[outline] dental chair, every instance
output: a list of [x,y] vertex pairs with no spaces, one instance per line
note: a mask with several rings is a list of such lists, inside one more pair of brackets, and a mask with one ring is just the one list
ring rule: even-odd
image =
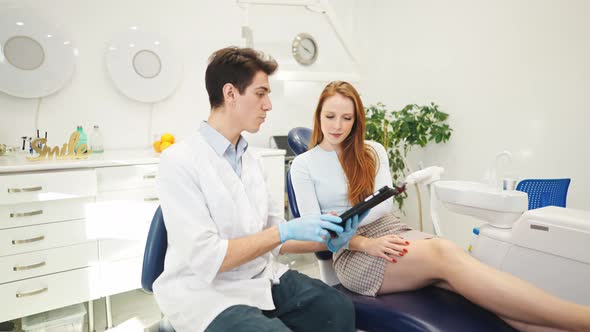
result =
[[[418,332],[458,332],[477,331],[502,332],[515,330],[495,315],[474,304],[458,294],[436,287],[430,286],[414,291],[395,293],[374,297],[359,295],[348,290],[341,285],[332,266],[332,253],[328,251],[315,252],[319,262],[321,280],[327,284],[334,287],[351,299],[355,306],[356,324],[357,329],[369,332],[391,331]],[[311,136],[311,129],[298,127],[289,131],[288,140],[291,149],[297,154],[305,152]],[[300,216],[289,170],[287,174],[286,185],[290,209],[294,217]]]
[[568,190],[571,179],[567,178],[561,179],[527,179],[520,181],[517,185],[516,190],[524,192],[528,194],[528,209],[530,210],[548,206],[553,206],[566,207],[566,202]]
[[[167,250],[167,231],[165,227],[162,210],[158,207],[153,217],[148,234],[144,254],[141,281],[143,290],[148,293],[153,293],[153,284],[163,271],[166,252]],[[159,332],[176,332],[165,317],[157,323],[157,327],[150,328],[150,331],[155,330]]]

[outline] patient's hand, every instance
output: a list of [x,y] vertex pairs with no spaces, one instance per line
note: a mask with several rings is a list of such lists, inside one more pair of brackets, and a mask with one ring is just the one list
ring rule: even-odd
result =
[[370,255],[377,257],[383,258],[391,262],[393,258],[398,258],[405,255],[408,251],[407,246],[410,243],[403,238],[396,235],[386,235],[376,238],[367,238],[363,246],[364,248],[364,252]]

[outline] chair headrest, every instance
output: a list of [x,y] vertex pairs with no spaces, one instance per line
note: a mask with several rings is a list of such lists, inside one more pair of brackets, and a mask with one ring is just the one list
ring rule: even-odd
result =
[[307,151],[309,143],[311,138],[312,130],[308,128],[304,127],[297,127],[290,130],[288,134],[288,143],[293,152],[297,155],[301,154]]

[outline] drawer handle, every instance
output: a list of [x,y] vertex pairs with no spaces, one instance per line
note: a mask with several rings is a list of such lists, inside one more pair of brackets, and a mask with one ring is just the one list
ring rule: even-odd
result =
[[38,210],[29,212],[21,213],[10,213],[10,218],[25,217],[29,216],[33,216],[43,214],[43,210]]
[[28,243],[37,242],[45,239],[45,236],[43,235],[39,236],[38,237],[21,240],[12,240],[12,244],[24,244]]
[[33,269],[42,267],[46,265],[46,262],[44,261],[39,263],[26,266],[15,266],[13,267],[13,271],[20,271]]
[[155,174],[151,174],[149,175],[144,175],[143,178],[144,180],[151,179],[155,179],[156,177],[156,175]]
[[145,203],[146,202],[151,201],[159,201],[159,198],[157,197],[146,197],[148,198],[144,198]]
[[19,298],[27,297],[30,296],[37,295],[48,291],[48,287],[45,287],[38,290],[30,292],[24,293],[16,293],[16,297]]
[[40,191],[44,188],[41,186],[37,186],[39,187],[20,188],[8,188],[8,193],[14,193],[27,192],[31,192]]

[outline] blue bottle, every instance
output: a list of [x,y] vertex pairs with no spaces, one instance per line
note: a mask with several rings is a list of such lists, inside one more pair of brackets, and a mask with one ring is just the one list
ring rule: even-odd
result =
[[89,148],[87,144],[87,136],[84,131],[82,126],[80,125],[78,125],[76,130],[79,132],[80,136],[78,143],[76,145],[75,149],[77,150],[78,147],[82,144],[86,144],[89,150]]

